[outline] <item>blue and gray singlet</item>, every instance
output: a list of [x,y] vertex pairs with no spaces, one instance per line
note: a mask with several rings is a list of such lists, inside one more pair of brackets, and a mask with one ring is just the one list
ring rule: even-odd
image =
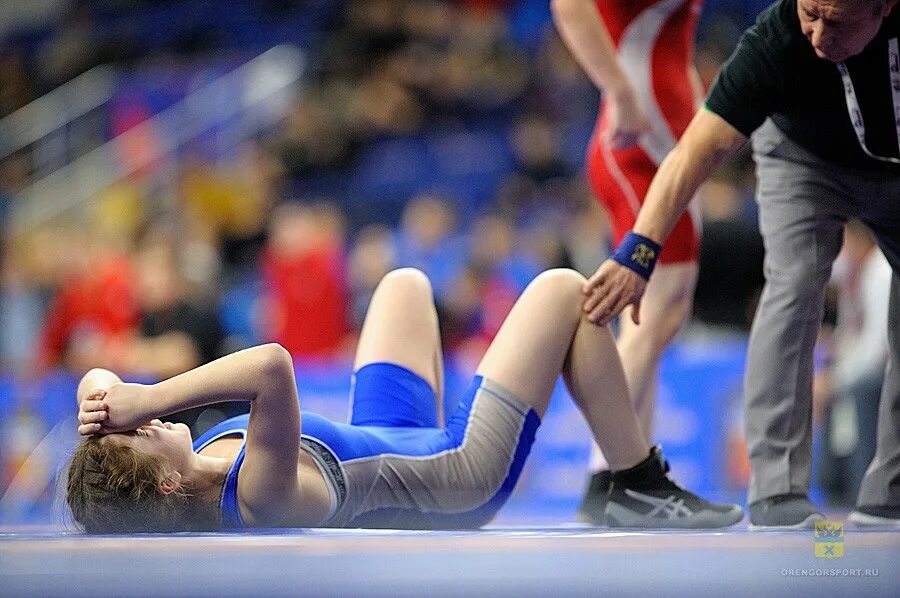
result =
[[[489,522],[510,495],[521,472],[541,420],[531,408],[508,391],[484,377],[476,377],[444,428],[438,428],[434,392],[425,380],[406,368],[386,362],[366,365],[353,375],[350,424],[338,423],[312,413],[301,413],[301,445],[314,459],[327,482],[332,499],[332,508],[321,527],[476,528]],[[237,483],[246,450],[243,445],[227,475],[220,502],[224,528],[245,528],[237,503]],[[196,452],[220,438],[236,435],[246,438],[248,414],[228,419],[209,430],[193,443]]]

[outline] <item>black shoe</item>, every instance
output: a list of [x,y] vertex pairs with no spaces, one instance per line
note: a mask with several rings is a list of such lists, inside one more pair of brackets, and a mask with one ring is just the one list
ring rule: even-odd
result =
[[614,472],[606,509],[606,522],[609,527],[660,528],[679,528],[686,529],[719,528],[737,524],[743,517],[743,511],[740,506],[732,504],[718,504],[707,501],[683,488],[668,477],[669,466],[662,456],[660,449],[657,445],[651,449],[650,457],[628,470]]
[[875,526],[882,527],[895,527],[900,528],[900,506],[858,506],[855,510],[850,513],[848,519],[858,526],[863,527]]
[[576,514],[577,521],[594,525],[601,526],[605,525],[605,517],[604,515],[607,503],[607,498],[611,483],[612,475],[611,471],[600,471],[594,473],[590,478],[589,483]]
[[812,529],[817,521],[824,521],[825,517],[809,500],[805,494],[790,493],[772,496],[750,504],[750,529]]

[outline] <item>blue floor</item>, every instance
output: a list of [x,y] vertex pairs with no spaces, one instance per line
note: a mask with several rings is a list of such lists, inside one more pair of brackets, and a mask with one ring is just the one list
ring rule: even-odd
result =
[[813,531],[753,532],[740,528],[723,532],[623,532],[566,526],[542,528],[508,527],[466,532],[429,532],[345,530],[277,530],[242,533],[87,537],[75,534],[0,529],[0,596],[284,596],[477,596],[663,595],[686,596],[900,596],[900,531],[846,529],[843,559],[815,558]]

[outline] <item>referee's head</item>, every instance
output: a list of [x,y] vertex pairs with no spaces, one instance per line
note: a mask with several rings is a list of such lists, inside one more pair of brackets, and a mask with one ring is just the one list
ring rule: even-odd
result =
[[819,57],[834,62],[841,62],[861,52],[876,35],[884,18],[891,12],[898,0],[797,0],[798,12],[802,31],[810,42]]

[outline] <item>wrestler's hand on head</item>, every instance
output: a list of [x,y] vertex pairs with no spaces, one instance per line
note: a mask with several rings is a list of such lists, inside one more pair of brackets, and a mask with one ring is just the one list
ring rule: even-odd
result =
[[80,403],[78,417],[79,423],[78,432],[82,435],[88,435],[99,433],[102,427],[102,424],[108,417],[106,404],[103,401],[107,391],[104,389],[94,389]]
[[651,126],[649,119],[639,101],[636,92],[628,85],[619,90],[610,91],[609,98],[609,118],[606,131],[604,133],[604,140],[607,145],[616,149],[626,148],[637,144],[641,135],[650,132]]
[[78,430],[80,435],[103,434],[134,430],[148,421],[155,415],[149,409],[153,405],[143,397],[147,386],[131,383],[114,383],[106,390],[95,390],[81,402],[78,416],[80,424]]
[[599,325],[606,325],[622,312],[626,306],[633,304],[634,308],[631,313],[632,321],[636,324],[640,323],[639,312],[641,299],[646,288],[647,281],[637,273],[613,260],[608,258],[587,281],[583,287],[583,292],[586,296],[583,306],[583,310],[587,315],[588,320]]

